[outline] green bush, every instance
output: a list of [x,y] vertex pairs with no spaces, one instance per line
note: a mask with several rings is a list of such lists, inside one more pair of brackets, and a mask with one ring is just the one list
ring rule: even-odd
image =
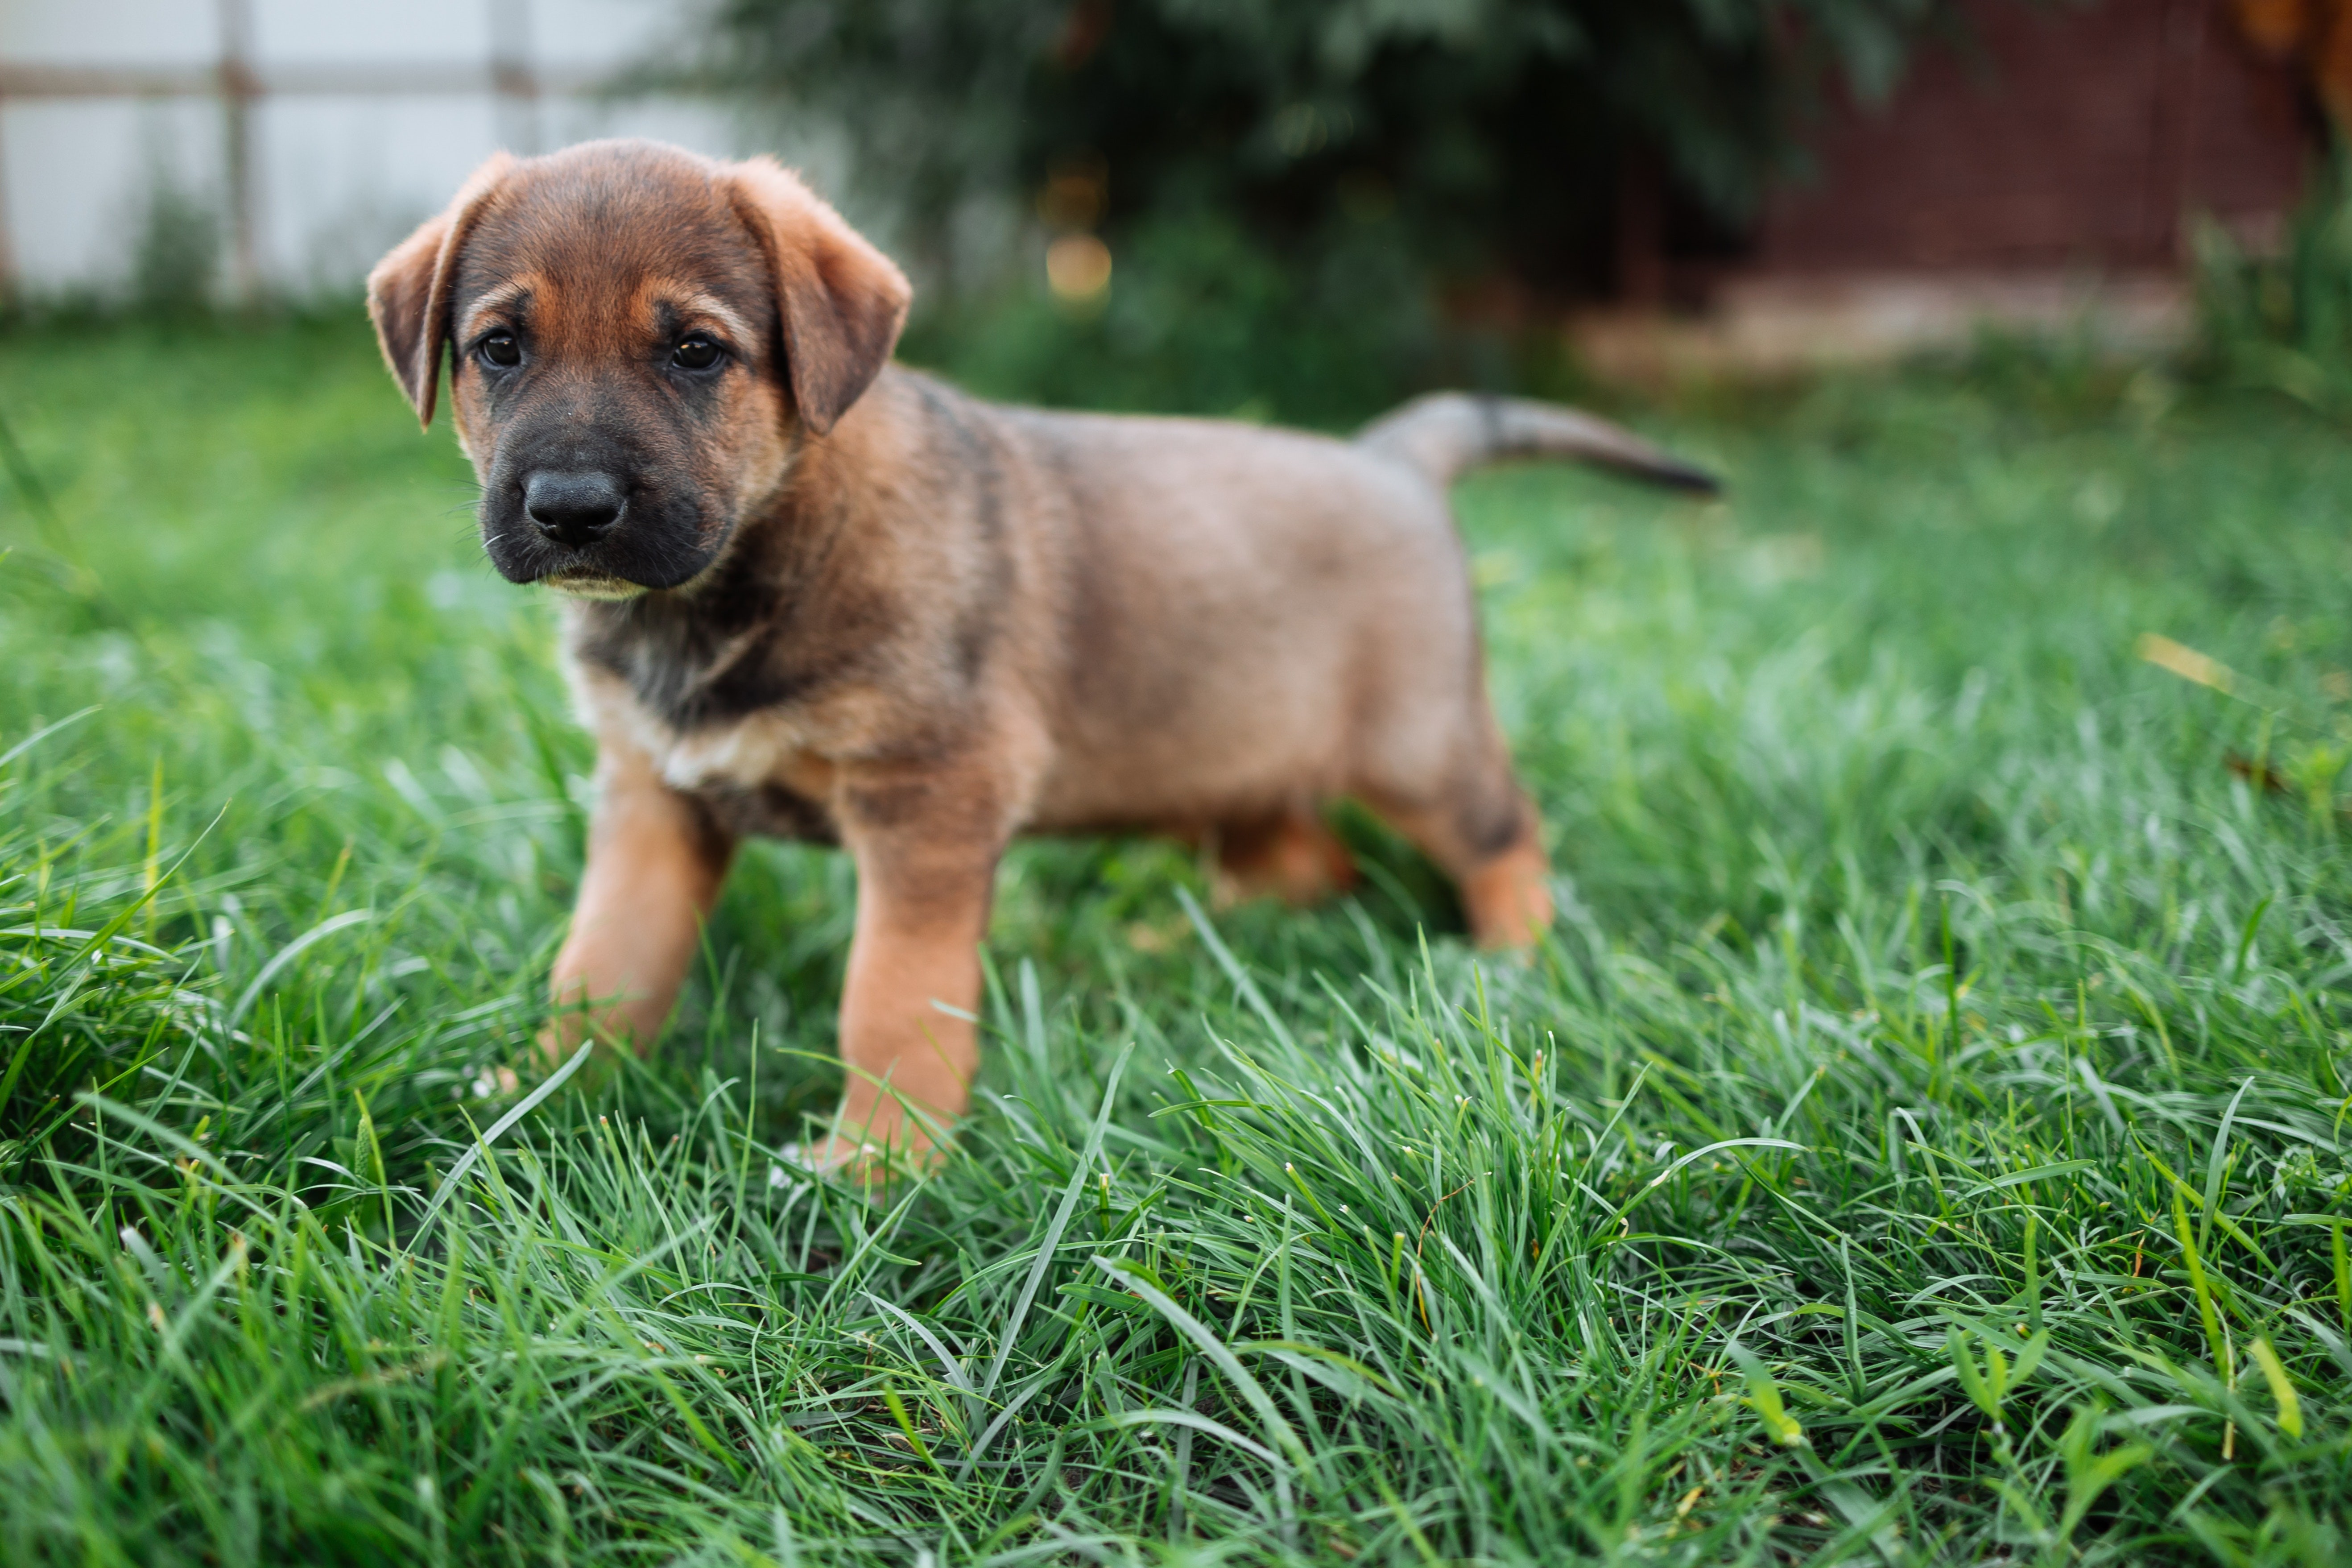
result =
[[128,304],[150,314],[184,314],[205,310],[214,302],[221,269],[224,221],[215,203],[159,174],[153,180],[140,229],[131,249]]
[[2311,191],[2287,227],[2284,245],[2274,254],[2263,254],[2242,244],[2217,222],[2204,221],[2194,233],[2202,358],[2207,371],[2234,384],[2280,392],[2326,412],[2352,411],[2352,170],[2341,147],[2313,182]]
[[1228,216],[1211,210],[1193,216],[1146,218],[1115,253],[1115,285],[1099,299],[1074,305],[1034,285],[1013,282],[989,295],[928,301],[909,331],[903,353],[984,395],[1061,405],[1228,416],[1329,426],[1350,425],[1391,406],[1412,389],[1440,382],[1488,386],[1526,384],[1542,344],[1535,333],[1472,332],[1447,326],[1416,290],[1402,257],[1374,245],[1334,252],[1309,271],[1286,267]]

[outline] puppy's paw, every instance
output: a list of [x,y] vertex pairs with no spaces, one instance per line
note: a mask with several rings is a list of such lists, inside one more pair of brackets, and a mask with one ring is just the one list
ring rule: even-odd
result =
[[877,1145],[835,1137],[811,1143],[789,1142],[777,1147],[775,1161],[769,1167],[767,1184],[772,1189],[793,1184],[798,1178],[812,1175],[832,1175],[881,1153]]
[[770,1186],[781,1186],[793,1180],[796,1173],[824,1176],[869,1189],[887,1184],[896,1176],[929,1174],[944,1160],[947,1150],[920,1118],[909,1114],[896,1100],[886,1100],[867,1112],[863,1123],[856,1122],[845,1106],[834,1123],[842,1130],[812,1142],[782,1145],[769,1176]]

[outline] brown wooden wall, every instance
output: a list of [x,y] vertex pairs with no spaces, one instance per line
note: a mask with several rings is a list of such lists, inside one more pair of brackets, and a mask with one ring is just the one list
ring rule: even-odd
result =
[[1981,0],[1971,6],[1973,42],[1924,54],[1887,104],[1872,108],[1837,102],[1811,137],[1819,178],[1784,187],[1769,204],[1742,273],[1784,274],[2082,268],[2106,270],[2170,269],[2182,258],[2186,214],[2209,211],[2242,232],[2273,231],[2294,205],[2321,140],[2292,69],[2256,57],[2221,0],[2108,0],[2023,6],[2013,0]]

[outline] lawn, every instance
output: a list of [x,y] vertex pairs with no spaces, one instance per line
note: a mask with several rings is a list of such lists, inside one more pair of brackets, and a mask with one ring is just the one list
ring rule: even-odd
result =
[[480,563],[467,470],[445,431],[421,437],[352,321],[267,328],[22,327],[0,338],[0,405],[53,508],[0,490],[0,1557],[10,1563],[2221,1562],[2328,1563],[2352,1553],[2351,1164],[2352,883],[2341,771],[2352,751],[2352,447],[2285,404],[2182,395],[2162,380],[2002,362],[1631,411],[1636,421],[1728,475],[1729,500],[1704,508],[1552,467],[1491,472],[1458,494],[1483,592],[1497,698],[1556,847],[1562,919],[1533,965],[1479,965],[1432,872],[1360,819],[1368,891],[1315,912],[1216,907],[1186,855],[1152,843],[1037,843],[1012,857],[989,942],[991,1058],[960,1152],[929,1180],[873,1198],[775,1162],[836,1088],[830,1041],[854,884],[838,856],[761,846],[733,874],[696,984],[658,1058],[529,1103],[499,1079],[530,1037],[578,863],[589,749],[566,715],[545,605]]

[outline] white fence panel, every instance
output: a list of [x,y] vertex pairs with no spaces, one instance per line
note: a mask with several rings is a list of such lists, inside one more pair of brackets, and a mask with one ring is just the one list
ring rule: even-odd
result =
[[647,60],[676,58],[694,36],[699,5],[678,0],[0,0],[0,288],[36,296],[76,289],[119,292],[160,266],[202,267],[205,217],[217,226],[216,295],[348,289],[406,228],[439,206],[480,160],[500,147],[525,153],[602,134],[649,134],[722,156],[751,150],[737,118],[711,101],[609,97],[603,85]]

